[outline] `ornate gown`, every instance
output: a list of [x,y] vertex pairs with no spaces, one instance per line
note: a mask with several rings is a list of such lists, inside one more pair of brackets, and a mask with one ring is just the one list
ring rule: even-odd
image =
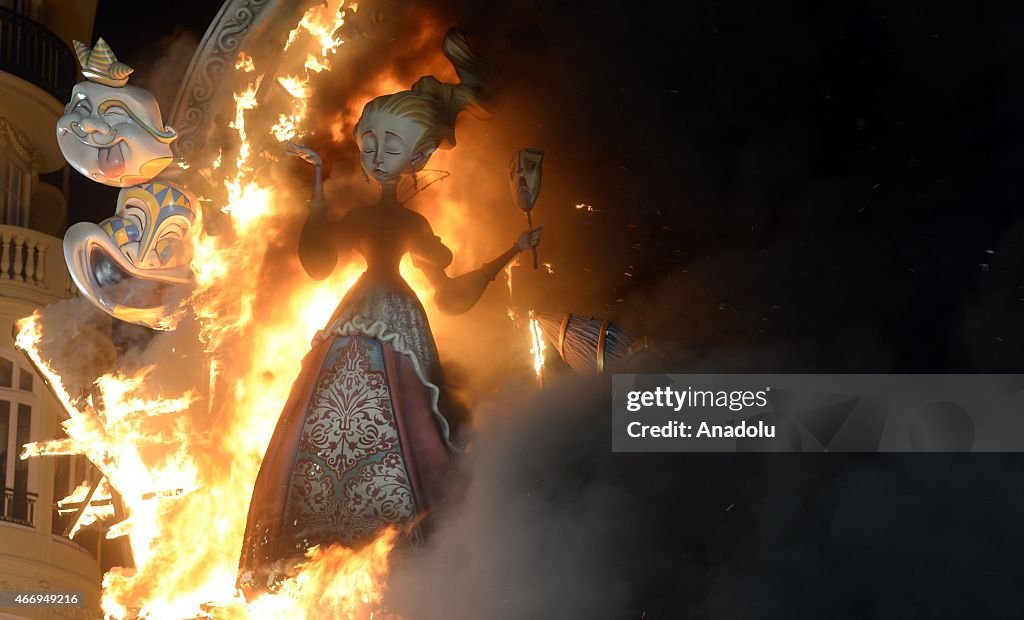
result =
[[343,299],[326,327],[318,332],[290,394],[264,458],[252,496],[241,560],[241,581],[259,584],[271,580],[289,559],[301,557],[311,545],[339,543],[352,547],[368,540],[388,524],[409,524],[443,498],[443,483],[450,464],[450,424],[441,411],[440,366],[436,347],[421,303],[399,273],[399,261],[409,251],[419,265],[442,271],[451,262],[451,253],[432,232],[424,217],[400,206],[379,206],[356,209],[334,226],[323,217],[312,225],[323,225],[339,252],[357,250],[366,258],[367,270]]

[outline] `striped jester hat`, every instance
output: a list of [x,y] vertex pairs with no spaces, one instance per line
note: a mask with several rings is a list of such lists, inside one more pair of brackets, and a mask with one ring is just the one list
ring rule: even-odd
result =
[[73,41],[74,47],[81,67],[82,73],[88,80],[113,87],[121,87],[126,84],[130,75],[133,71],[132,67],[118,61],[112,50],[101,36],[93,48],[77,40]]

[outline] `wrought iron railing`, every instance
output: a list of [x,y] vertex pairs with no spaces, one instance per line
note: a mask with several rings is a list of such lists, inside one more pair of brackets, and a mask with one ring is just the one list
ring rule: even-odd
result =
[[56,35],[40,24],[7,8],[0,7],[0,70],[13,74],[38,86],[62,102],[66,102],[70,97],[71,89],[76,81],[76,60],[70,48]]
[[35,506],[39,495],[9,488],[4,490],[2,501],[0,505],[0,521],[15,523],[28,526],[34,526]]

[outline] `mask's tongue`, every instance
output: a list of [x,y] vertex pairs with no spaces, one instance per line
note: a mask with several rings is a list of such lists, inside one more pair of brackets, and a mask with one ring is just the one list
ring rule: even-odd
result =
[[113,146],[99,149],[98,158],[98,163],[101,170],[106,178],[117,179],[123,176],[125,165],[123,152],[121,146],[123,142],[119,142]]

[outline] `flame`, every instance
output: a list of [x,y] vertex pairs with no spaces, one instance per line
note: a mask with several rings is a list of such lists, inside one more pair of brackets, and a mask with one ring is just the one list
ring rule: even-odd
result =
[[294,98],[299,99],[308,99],[312,94],[312,89],[308,86],[308,81],[294,76],[282,76],[277,78],[277,82]]
[[298,26],[289,33],[284,49],[287,52],[299,38],[303,31],[315,39],[321,45],[320,56],[324,57],[334,52],[344,41],[334,35],[343,24],[345,14],[342,9],[343,1],[329,0],[322,5],[316,6],[308,10],[302,17]]
[[[230,128],[235,129],[239,137],[240,147],[236,163],[238,170],[243,171],[250,157],[251,145],[248,139],[245,126],[245,112],[254,109],[258,103],[256,97],[263,75],[259,75],[255,81],[251,82],[243,92],[234,94],[234,99],[236,103],[236,112],[235,119],[229,124]],[[236,183],[236,187],[229,187],[229,192],[239,190]],[[235,204],[234,200],[229,199],[229,204]],[[231,198],[237,198],[236,194]]]
[[277,82],[292,98],[290,111],[278,113],[278,122],[270,128],[270,135],[280,143],[304,135],[303,124],[307,116],[308,108],[307,100],[312,96],[313,90],[311,85],[312,75],[330,70],[331,63],[328,57],[333,56],[344,41],[334,34],[344,25],[345,14],[343,0],[329,0],[323,4],[312,7],[305,13],[297,26],[289,34],[284,50],[289,50],[295,43],[303,38],[303,33],[321,47],[318,53],[307,53],[301,67],[301,75],[284,75],[277,78]]
[[511,299],[513,293],[513,268],[519,264],[519,257],[517,256],[504,268],[504,272],[506,276],[507,288]]
[[537,378],[539,386],[543,389],[543,371],[545,359],[545,346],[542,333],[539,322],[536,317],[534,311],[531,310],[529,314],[529,325],[531,340],[531,353],[533,356],[533,365]]
[[240,52],[237,60],[234,66],[236,70],[240,70],[248,73],[255,71],[255,66],[254,59],[244,52]]
[[[126,503],[133,506],[137,513],[154,513],[156,508],[151,501],[147,507],[143,498],[154,487],[192,490],[196,487],[197,471],[195,464],[188,458],[187,449],[191,442],[182,418],[169,423],[151,424],[152,419],[182,411],[196,399],[194,391],[172,398],[149,395],[146,380],[153,368],[145,368],[132,375],[117,373],[97,378],[98,396],[72,397],[58,374],[38,352],[42,334],[38,312],[19,322],[15,346],[25,351],[70,417],[63,424],[70,439],[27,445],[21,458],[44,454],[84,454],[115,487]],[[131,537],[131,547],[137,564],[142,565],[150,558],[150,543],[157,534],[155,520],[138,520],[125,530]],[[182,450],[157,456],[151,447],[180,444]]]
[[316,56],[312,54],[308,54],[304,67],[307,69],[319,73],[329,68],[329,64],[320,59]]
[[278,123],[272,126],[271,133],[275,139],[281,142],[293,139],[297,135],[299,119],[297,115],[293,115],[280,114]]
[[[221,213],[200,212],[192,231],[194,290],[188,303],[198,327],[207,384],[174,395],[159,392],[161,373],[175,372],[174,365],[124,369],[97,378],[88,394],[73,393],[61,378],[58,361],[44,358],[41,316],[37,313],[20,321],[15,345],[24,350],[69,416],[63,424],[69,438],[27,445],[22,457],[82,453],[96,465],[103,477],[75,529],[112,517],[115,497],[124,505],[124,519],[109,528],[107,538],[127,537],[135,566],[110,570],[103,578],[102,610],[109,617],[187,618],[214,615],[219,618],[366,617],[379,603],[396,532],[390,529],[361,551],[340,548],[312,549],[297,575],[281,584],[277,591],[247,604],[236,591],[235,582],[248,505],[260,461],[310,342],[365,267],[357,258],[339,266],[332,277],[319,283],[298,277],[293,285],[276,289],[273,304],[265,304],[265,259],[284,223],[280,205],[290,202],[261,170],[265,163],[259,138],[290,139],[306,131],[306,105],[315,75],[328,70],[341,40],[334,35],[343,23],[342,1],[330,0],[307,11],[289,37],[285,49],[295,48],[282,62],[281,78],[273,77],[287,95],[271,116],[280,119],[269,132],[257,135],[247,126],[248,114],[261,106],[263,74],[256,73],[257,60],[243,52],[237,59],[235,76],[244,84],[234,96],[235,113],[230,125],[239,140],[234,162],[220,150],[206,175],[224,190]],[[402,267],[416,293],[426,300],[432,289],[407,260]],[[60,512],[75,512],[89,491],[82,485],[57,505]],[[449,234],[461,225],[454,215],[437,228],[440,235]],[[211,225],[210,217],[227,218],[229,234]]]
[[[98,522],[114,517],[114,510],[111,491],[108,482],[104,479],[99,482],[96,490],[90,499],[90,503],[81,514],[68,536],[72,538],[83,528]],[[58,512],[63,515],[77,512],[79,505],[84,502],[89,493],[91,487],[83,482],[71,494],[57,502]]]
[[[309,9],[289,35],[276,75],[262,72],[270,64],[240,53],[233,77],[238,80],[230,126],[237,138],[237,152],[225,144],[209,167],[194,166],[224,194],[197,215],[191,238],[195,287],[188,305],[198,327],[203,380],[190,390],[160,391],[161,378],[181,367],[180,363],[120,369],[100,378],[84,393],[62,383],[59,360],[45,359],[39,314],[22,321],[17,340],[69,414],[65,426],[69,438],[27,445],[23,457],[51,454],[84,454],[104,476],[77,525],[113,520],[114,499],[119,499],[118,522],[109,527],[107,537],[127,537],[135,566],[113,569],[103,577],[102,609],[108,617],[189,618],[198,616],[224,618],[377,618],[396,531],[388,530],[361,551],[337,547],[311,549],[299,572],[273,592],[246,603],[234,587],[248,504],[263,454],[315,332],[326,324],[334,308],[365,268],[358,257],[338,266],[331,278],[317,283],[302,276],[293,251],[288,256],[297,277],[267,289],[268,274],[282,272],[279,248],[286,222],[296,219],[286,209],[302,203],[272,182],[264,153],[277,150],[277,142],[309,133],[307,101],[321,79],[335,67],[344,17],[341,0],[329,0]],[[454,274],[477,267],[482,259],[463,232],[477,223],[468,204],[436,197],[423,213],[455,253]],[[420,298],[432,324],[437,316],[430,285],[406,256],[400,271]],[[348,105],[319,130],[345,140],[361,109]],[[406,88],[407,79],[388,72],[371,83],[369,97]],[[88,493],[78,488],[57,509],[74,512]],[[542,382],[543,341],[536,341],[535,368]],[[269,130],[254,123],[254,113],[277,121]]]
[[317,546],[308,550],[306,556],[309,560],[296,577],[283,581],[275,593],[261,596],[251,603],[248,610],[250,617],[261,620],[291,620],[296,617],[296,609],[303,610],[303,617],[332,617],[357,618],[359,612],[350,612],[341,617],[330,612],[334,610],[360,610],[381,602],[382,590],[372,576],[387,573],[389,553],[398,534],[394,528],[389,528],[372,543],[358,551],[335,545],[323,550]]

